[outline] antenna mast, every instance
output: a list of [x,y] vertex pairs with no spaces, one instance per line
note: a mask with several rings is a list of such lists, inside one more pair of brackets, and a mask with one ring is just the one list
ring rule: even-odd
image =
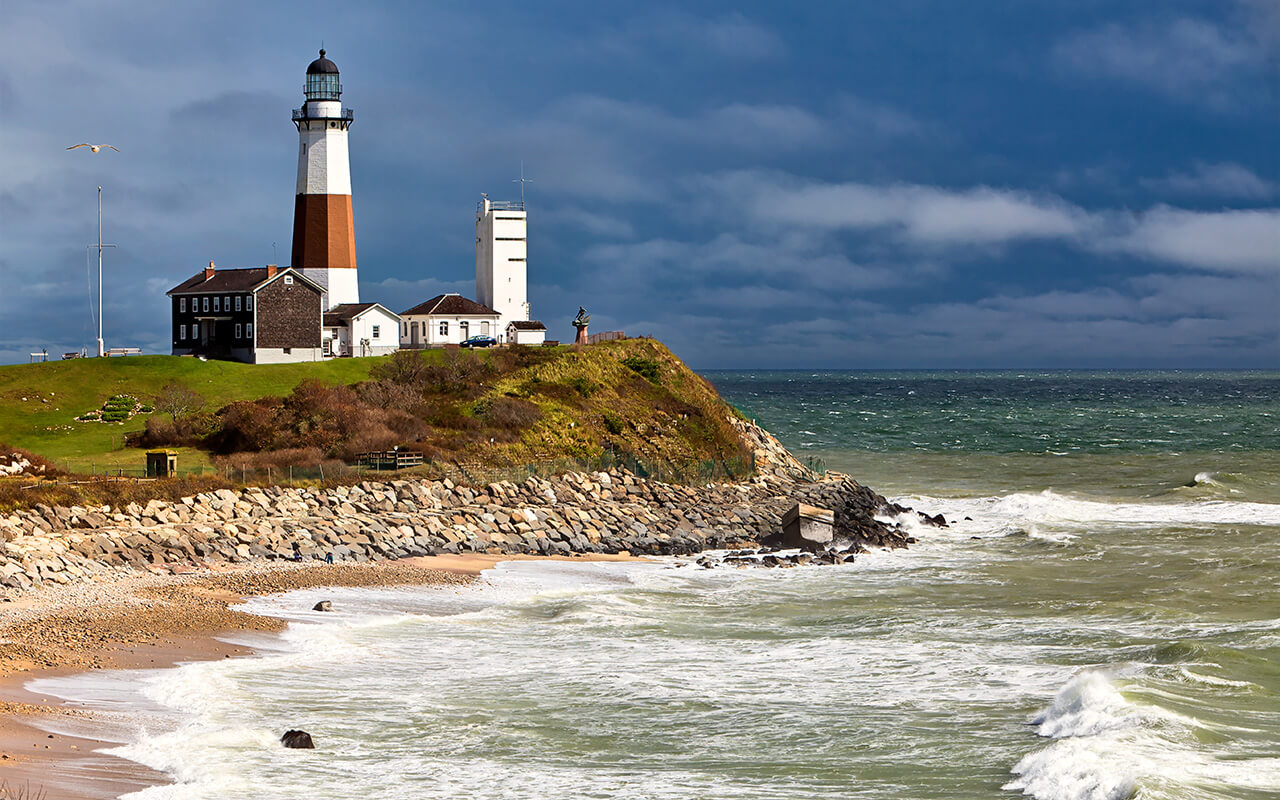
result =
[[104,248],[115,247],[115,244],[104,244],[102,240],[102,187],[98,186],[98,239],[96,245],[91,245],[87,247],[96,247],[98,252],[98,304],[97,357],[105,357],[105,352],[103,334],[103,256],[102,252]]
[[520,184],[520,193],[521,209],[524,210],[525,200],[525,183],[534,182],[530,179],[525,178],[523,160],[520,161],[520,177],[512,181]]

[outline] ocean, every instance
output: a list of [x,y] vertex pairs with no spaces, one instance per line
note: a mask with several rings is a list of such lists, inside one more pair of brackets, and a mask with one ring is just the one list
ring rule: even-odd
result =
[[[261,655],[171,668],[41,680],[36,688],[105,709],[130,708],[115,753],[170,773],[178,784],[136,792],[129,798],[733,798],[843,798],[909,800],[1034,797],[1043,800],[1254,799],[1280,797],[1280,590],[1276,582],[1280,531],[1280,372],[782,372],[710,372],[723,396],[802,456],[848,473],[903,504],[945,516],[951,527],[921,529],[911,550],[867,553],[848,566],[704,570],[682,560],[648,563],[507,563],[470,588],[315,589],[249,601],[248,609],[293,620],[283,635],[242,638]],[[318,743],[315,751],[282,750],[277,739],[288,727],[308,730]],[[319,598],[334,601],[331,616],[307,612]]]

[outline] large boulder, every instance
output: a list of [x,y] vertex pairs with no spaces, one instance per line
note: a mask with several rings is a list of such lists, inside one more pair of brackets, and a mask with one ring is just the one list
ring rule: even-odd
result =
[[314,749],[314,745],[311,737],[307,732],[299,730],[290,730],[281,736],[281,741],[284,747],[296,749]]
[[782,546],[789,548],[798,548],[815,552],[826,549],[833,541],[834,514],[831,510],[820,508],[802,503],[798,503],[785,513],[782,519],[783,530],[782,535]]

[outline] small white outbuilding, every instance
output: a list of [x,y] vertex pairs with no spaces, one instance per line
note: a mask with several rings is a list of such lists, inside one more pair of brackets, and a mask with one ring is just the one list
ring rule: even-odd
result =
[[349,303],[337,305],[323,314],[322,339],[322,349],[325,357],[362,357],[387,355],[399,349],[400,317],[377,303]]
[[546,337],[546,326],[539,321],[511,321],[506,328],[506,342],[510,344],[537,345],[544,344]]

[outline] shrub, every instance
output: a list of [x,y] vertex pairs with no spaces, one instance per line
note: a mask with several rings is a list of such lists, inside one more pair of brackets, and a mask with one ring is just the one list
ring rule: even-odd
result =
[[567,384],[580,395],[585,398],[589,397],[601,388],[599,385],[582,376],[578,376],[569,380]]
[[387,378],[363,382],[355,387],[356,394],[365,405],[383,409],[393,409],[413,413],[420,413],[425,405],[421,385],[401,383]]
[[458,430],[478,430],[481,426],[481,421],[474,416],[468,414],[460,407],[453,405],[441,405],[433,410],[426,418],[426,422],[437,427]]
[[219,466],[231,466],[238,469],[254,469],[298,467],[315,467],[327,461],[319,448],[306,447],[304,448],[289,448],[253,453],[238,453],[218,460]]
[[651,383],[656,385],[660,383],[660,366],[655,360],[638,356],[631,356],[621,360],[622,364]]
[[231,403],[218,412],[219,428],[210,438],[208,444],[217,452],[225,454],[243,451],[258,451],[276,449],[283,446],[282,440],[280,398],[264,398],[256,402],[242,401]]
[[138,413],[151,413],[154,411],[154,407],[150,405],[144,404],[138,408]]
[[506,373],[548,362],[558,357],[558,353],[554,349],[538,348],[522,345],[512,345],[494,351],[493,358],[497,367],[501,372]]
[[426,379],[426,389],[442,394],[469,397],[484,393],[485,383],[497,375],[497,370],[491,361],[477,353],[452,350],[446,350],[441,363],[429,366]]
[[512,397],[497,397],[477,403],[476,414],[489,426],[504,430],[524,430],[535,424],[542,416],[541,409],[535,404],[526,400]]
[[127,445],[131,446],[152,448],[157,447],[173,446],[183,444],[176,425],[172,420],[162,417],[151,417],[146,420],[144,431],[127,434],[125,440]]
[[618,415],[610,411],[603,412],[603,421],[606,429],[610,434],[617,435],[623,434],[624,424]]
[[382,360],[371,369],[370,374],[375,381],[417,388],[419,392],[427,382],[430,375],[430,366],[419,351],[401,350]]

